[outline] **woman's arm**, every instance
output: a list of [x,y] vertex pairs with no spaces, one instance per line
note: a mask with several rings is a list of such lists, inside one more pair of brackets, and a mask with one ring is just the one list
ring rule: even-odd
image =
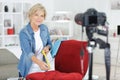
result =
[[31,58],[33,62],[34,62],[39,65],[40,69],[43,70],[48,71],[50,69],[48,65],[44,62],[39,60],[34,56],[31,57],[33,58]]

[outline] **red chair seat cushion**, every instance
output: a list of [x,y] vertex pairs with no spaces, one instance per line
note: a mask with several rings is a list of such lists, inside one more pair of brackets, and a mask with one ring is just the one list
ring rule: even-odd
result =
[[71,73],[65,73],[57,71],[48,71],[46,72],[39,72],[30,74],[26,76],[26,80],[82,80],[82,75],[79,73],[73,73],[75,72]]

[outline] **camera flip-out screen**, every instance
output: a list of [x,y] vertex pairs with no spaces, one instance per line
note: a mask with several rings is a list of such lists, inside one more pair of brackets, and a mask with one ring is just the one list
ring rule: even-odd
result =
[[89,25],[96,25],[97,23],[97,16],[89,16]]
[[118,25],[117,28],[117,34],[120,35],[120,25]]

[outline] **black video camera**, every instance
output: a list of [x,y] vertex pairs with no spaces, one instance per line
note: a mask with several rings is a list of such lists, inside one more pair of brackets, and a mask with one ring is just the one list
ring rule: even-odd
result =
[[106,17],[105,13],[99,12],[98,12],[93,8],[88,9],[85,13],[78,13],[75,17],[75,22],[80,25],[87,27],[93,27],[100,26],[98,25],[104,26],[106,21]]

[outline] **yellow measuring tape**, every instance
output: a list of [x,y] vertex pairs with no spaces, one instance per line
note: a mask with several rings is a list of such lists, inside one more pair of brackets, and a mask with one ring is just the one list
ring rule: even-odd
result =
[[42,52],[41,52],[45,58],[46,62],[47,63],[49,68],[50,68],[50,64],[46,55],[45,51],[43,49]]

